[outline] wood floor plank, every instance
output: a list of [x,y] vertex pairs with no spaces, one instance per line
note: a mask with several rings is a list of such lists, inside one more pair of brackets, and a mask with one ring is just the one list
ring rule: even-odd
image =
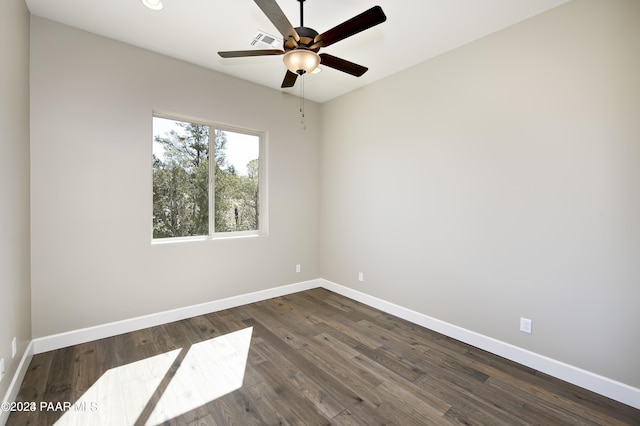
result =
[[95,342],[89,342],[74,347],[74,357],[71,369],[72,379],[71,386],[72,392],[83,392],[90,388],[92,385],[98,378],[95,373],[97,370],[97,359],[96,348],[97,346]]
[[[599,423],[590,421],[585,419],[579,419],[574,416],[568,415],[565,413],[552,410],[542,404],[534,406],[525,403],[519,412],[519,414],[522,418],[528,420],[521,420],[527,425],[534,424],[543,426],[544,425],[572,426],[577,424],[584,425],[599,425]],[[613,426],[620,423],[607,423],[607,426]],[[528,419],[535,419],[533,421]]]
[[208,413],[204,416],[192,421],[191,422],[186,425],[188,426],[218,426],[218,424],[215,420],[212,415]]
[[309,356],[317,360],[317,362],[323,362],[327,364],[326,369],[330,369],[338,374],[341,379],[346,381],[356,379],[362,382],[363,386],[374,387],[380,384],[381,380],[375,375],[365,368],[359,368],[351,359],[362,354],[329,335],[323,333],[314,337],[317,343],[308,348],[309,352]]
[[376,423],[374,422],[368,422],[360,418],[356,415],[350,410],[346,409],[333,418],[334,423],[343,426],[369,426]]
[[201,316],[207,319],[218,332],[220,336],[246,327],[242,321],[245,319],[241,310],[224,310],[222,311],[216,312]]
[[376,340],[366,334],[354,328],[352,323],[344,323],[339,317],[329,316],[325,316],[321,317],[316,317],[319,323],[326,325],[326,328],[320,325],[319,329],[332,332],[333,336],[338,336],[334,333],[338,333],[349,338],[354,342],[358,342],[353,346],[363,345],[371,349],[376,349],[382,346],[382,342]]
[[435,369],[416,380],[415,384],[420,388],[436,396],[452,407],[445,413],[445,417],[461,424],[471,424],[475,423],[490,424],[526,425],[520,419],[519,415],[512,414],[521,412],[524,405],[522,401],[513,398],[503,393],[492,394],[484,382],[476,380],[468,376],[459,377],[452,371],[443,368]]
[[244,426],[261,425],[260,421],[256,418],[255,413],[247,413],[241,405],[241,401],[237,400],[235,395],[226,395],[213,403],[210,407],[210,411],[214,417],[217,424],[228,426]]
[[257,332],[264,336],[270,336],[265,338],[269,345],[285,357],[287,361],[297,368],[298,372],[289,378],[304,382],[300,388],[306,398],[315,403],[317,409],[327,413],[331,417],[345,409],[349,401],[359,400],[359,396],[334,377],[329,374],[311,360],[307,358],[285,342],[281,340],[274,334],[269,331],[260,323],[250,320],[245,320],[246,323],[252,325]]
[[[475,425],[560,425],[565,424],[640,425],[640,411],[460,342],[324,289],[318,288],[140,330],[34,356],[18,394],[18,401],[75,403],[109,370],[157,357],[178,349],[183,358],[200,344],[253,326],[241,388],[216,398],[208,396],[207,383],[185,389],[200,406],[186,409],[163,425],[357,425]],[[34,412],[12,412],[7,425],[51,426],[62,416],[61,412],[38,410]],[[143,425],[182,365],[177,359],[146,401],[147,406],[138,420]],[[122,395],[104,395],[100,408],[108,411],[109,397],[122,399]],[[220,359],[233,358],[230,352],[210,362],[223,368]],[[106,419],[110,413],[98,411],[93,419]],[[112,420],[123,416],[111,413]],[[117,420],[125,426],[129,426],[125,420]]]
[[289,404],[288,400],[283,400],[282,393],[278,393],[275,389],[276,388],[263,380],[255,385],[247,388],[252,397],[257,410],[264,424],[271,425],[280,425],[300,423],[304,421],[292,408],[293,404]]
[[[29,366],[26,374],[18,394],[16,398],[16,402],[27,402],[39,404],[44,398],[46,394],[47,382],[55,351],[50,351],[41,354],[33,359]],[[35,425],[42,424],[39,420],[40,410],[36,408],[35,410],[22,411],[22,425]]]
[[357,395],[358,401],[365,400],[377,405],[382,403],[375,389],[382,382],[379,378],[372,374],[366,369],[358,366],[351,361],[351,357],[347,354],[344,355],[338,352],[330,350],[322,344],[321,339],[316,342],[311,342],[309,346],[304,349],[304,355],[310,359],[317,365],[340,382],[344,386],[350,390],[353,394]]
[[[553,390],[541,384],[545,381],[534,374],[529,375],[528,371],[520,375],[513,374],[513,370],[519,367],[510,364],[507,370],[483,363],[474,363],[475,367],[490,376],[486,383],[500,389],[503,393],[517,396],[527,403],[542,407],[548,412],[557,412],[556,416],[560,422],[564,417],[569,419],[573,418],[585,424],[621,424],[609,415],[603,415],[597,410],[588,405],[583,404],[570,398],[563,398]],[[637,421],[640,422],[640,416]]]
[[630,406],[618,403],[606,397],[576,386],[572,386],[565,382],[536,370],[535,375],[540,379],[537,384],[560,397],[576,401],[579,405],[586,404],[589,408],[597,411],[606,417],[612,417],[624,424],[640,424],[639,411]]
[[[373,374],[379,377],[381,381],[386,386],[382,389],[386,389],[390,386],[394,388],[391,398],[399,398],[405,400],[410,400],[432,413],[434,417],[442,416],[451,406],[436,395],[424,389],[400,376],[368,357],[361,355],[352,359],[354,364],[367,369]],[[378,388],[376,388],[377,393],[382,391]]]
[[535,403],[535,407],[541,408],[544,412],[552,414],[553,418],[563,421],[571,422],[572,420],[584,424],[599,425],[597,424],[615,425],[624,424],[609,416],[604,416],[587,406],[575,402],[568,399],[559,400],[557,394],[545,390],[525,382],[508,382],[492,377],[486,382],[490,385],[500,388],[503,392],[518,396],[520,398],[530,405]]
[[161,326],[156,326],[149,329],[151,336],[152,341],[153,339],[154,344],[158,351],[168,352],[172,350],[177,349],[177,345],[172,340],[164,325],[159,325]]
[[408,381],[412,382],[418,378],[423,372],[417,368],[397,359],[394,355],[388,354],[383,346],[375,350],[363,345],[361,345],[356,348],[359,352],[381,366]]
[[327,417],[321,413],[331,411],[331,406],[335,406],[335,402],[325,403],[309,393],[310,388],[308,378],[298,372],[293,375],[282,376],[280,366],[267,362],[257,367],[264,380],[262,384],[270,390],[262,394],[263,398],[268,396],[270,401],[267,408],[262,400],[262,407],[265,411],[264,416],[272,416],[284,418],[286,424],[299,424],[322,425],[326,422]]

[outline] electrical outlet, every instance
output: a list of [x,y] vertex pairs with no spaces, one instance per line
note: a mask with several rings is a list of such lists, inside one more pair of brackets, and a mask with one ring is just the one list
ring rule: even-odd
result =
[[4,359],[0,359],[0,380],[1,382],[3,378],[5,373]]
[[14,337],[12,341],[12,359],[15,358],[17,351],[17,344],[16,337]]
[[532,332],[532,320],[525,318],[520,317],[520,331],[526,333],[531,334]]
[[365,281],[364,280],[364,276],[363,272],[359,272],[358,275],[358,280],[361,282]]
[[297,264],[295,268],[296,273],[300,273],[301,271],[301,265],[299,264]]

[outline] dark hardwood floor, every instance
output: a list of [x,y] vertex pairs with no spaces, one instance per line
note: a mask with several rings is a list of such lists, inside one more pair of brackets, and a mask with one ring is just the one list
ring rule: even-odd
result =
[[[160,378],[153,382],[150,397],[140,396],[143,408],[135,413],[136,420],[126,420],[114,412],[117,400],[133,401],[140,393],[123,391],[95,397],[95,410],[77,424],[146,425],[156,405],[172,382],[181,382],[184,395],[196,401],[207,393],[201,386],[178,380],[180,366],[198,343],[251,327],[252,331],[243,382],[240,388],[214,400],[207,400],[162,424],[181,425],[266,425],[287,424],[310,425],[375,425],[379,424],[418,425],[482,424],[487,425],[593,425],[640,424],[640,411],[480,350],[323,289],[315,289],[257,303],[36,355],[31,362],[17,400],[36,404],[36,411],[12,412],[7,425],[51,425],[63,418],[64,411],[56,411],[55,402],[77,404],[84,395],[97,395],[95,385],[98,380],[107,380],[107,372],[129,364],[126,381],[145,370],[133,362],[155,358],[166,364]],[[168,361],[159,354],[174,353]],[[189,364],[198,375],[198,365]]]

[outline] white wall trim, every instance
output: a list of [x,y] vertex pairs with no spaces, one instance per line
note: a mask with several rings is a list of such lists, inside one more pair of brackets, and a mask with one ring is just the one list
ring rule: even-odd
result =
[[[22,383],[27,372],[29,365],[34,354],[33,349],[33,340],[27,345],[20,362],[4,397],[1,402],[2,404],[15,401]],[[0,409],[0,425],[5,425],[10,414],[10,411]]]
[[324,288],[424,327],[450,337],[552,376],[636,408],[640,409],[640,389],[547,357],[513,345],[454,325],[353,289],[324,279],[320,279],[320,284]]
[[49,351],[138,330],[164,324],[239,306],[314,288],[320,287],[320,280],[311,280],[259,291],[204,303],[147,315],[100,325],[33,339],[33,352],[37,354]]
[[[513,345],[454,325],[353,289],[324,279],[315,279],[186,307],[58,334],[35,339],[30,342],[24,354],[3,401],[14,401],[33,355],[44,352],[154,326],[239,306],[314,288],[321,287],[416,324],[518,363],[631,406],[640,409],[640,389],[547,357]],[[0,413],[0,425],[7,421],[8,413]]]

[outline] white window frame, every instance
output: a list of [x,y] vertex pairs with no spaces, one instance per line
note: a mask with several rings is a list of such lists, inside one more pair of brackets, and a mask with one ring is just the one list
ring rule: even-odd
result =
[[[160,244],[229,239],[264,236],[268,235],[268,220],[267,149],[267,132],[263,131],[225,124],[173,114],[163,113],[154,111],[152,115],[152,142],[155,137],[153,126],[153,117],[190,123],[209,127],[209,186],[208,190],[209,204],[209,235],[155,238],[153,236],[153,220],[151,224],[151,234],[152,244]],[[257,230],[243,231],[215,232],[215,147],[214,130],[218,130],[254,136],[258,137],[259,143],[259,172],[258,183],[259,193],[258,202],[259,206],[258,211],[259,218]],[[153,203],[150,217],[153,217]]]

